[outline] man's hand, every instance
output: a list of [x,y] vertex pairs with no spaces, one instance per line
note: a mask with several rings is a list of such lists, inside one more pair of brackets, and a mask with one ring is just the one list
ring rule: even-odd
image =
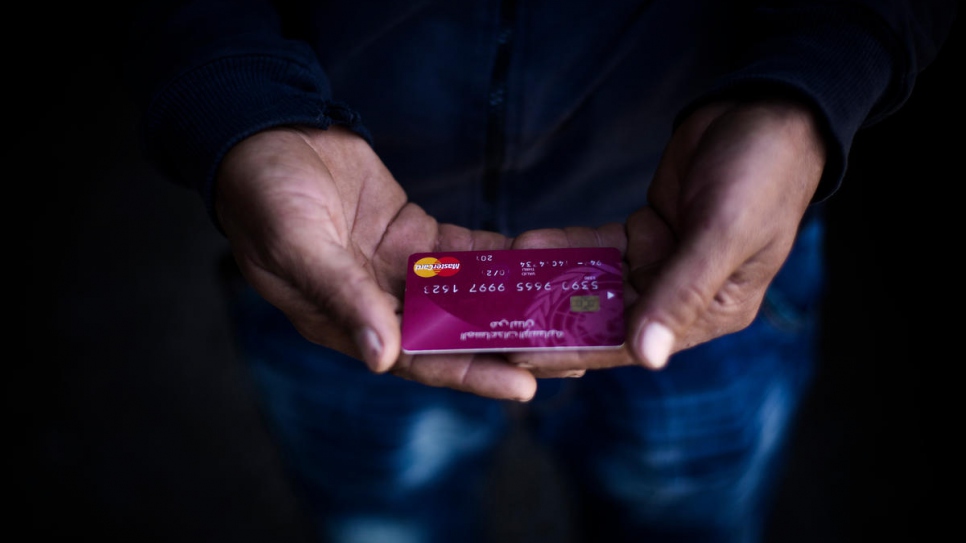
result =
[[[801,220],[817,188],[825,163],[825,146],[810,110],[801,104],[784,101],[714,104],[694,112],[673,134],[649,190],[649,204],[626,220],[627,301],[627,340],[624,350],[515,354],[509,359],[523,367],[544,371],[588,369],[637,364],[659,370],[675,352],[745,328],[755,318],[767,288],[789,254]],[[573,229],[568,233],[557,230],[541,230],[525,233],[514,240],[514,248],[573,245],[569,240],[580,236],[585,244],[598,244],[599,237],[585,230]]]
[[532,373],[494,355],[405,356],[400,351],[400,316],[408,255],[420,251],[504,249],[511,243],[504,236],[441,224],[408,200],[404,192],[365,140],[346,129],[334,126],[328,130],[282,128],[263,131],[239,143],[227,154],[218,173],[216,213],[244,277],[264,298],[284,312],[300,334],[312,341],[361,359],[373,372],[387,372],[435,386],[444,386],[495,398],[527,400],[534,395],[536,383]]

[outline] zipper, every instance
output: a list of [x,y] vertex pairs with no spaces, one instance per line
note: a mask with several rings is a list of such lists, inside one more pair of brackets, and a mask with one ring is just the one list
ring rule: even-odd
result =
[[499,215],[499,202],[501,190],[501,173],[505,162],[507,81],[514,27],[516,19],[516,0],[501,0],[499,15],[499,26],[497,38],[497,48],[491,77],[488,97],[486,135],[484,151],[484,167],[482,185],[482,194],[485,208],[481,223],[482,228],[506,234],[506,218]]

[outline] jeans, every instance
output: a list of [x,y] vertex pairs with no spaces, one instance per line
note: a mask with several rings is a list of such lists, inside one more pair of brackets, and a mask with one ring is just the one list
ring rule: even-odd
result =
[[[772,490],[780,473],[789,429],[813,375],[817,351],[821,297],[824,287],[823,222],[817,218],[806,222],[788,260],[772,284],[757,318],[744,330],[675,354],[661,372],[632,367],[587,372],[581,379],[541,380],[536,398],[525,406],[527,427],[563,467],[581,513],[578,525],[587,541],[710,542],[759,542]],[[508,404],[447,389],[429,387],[388,375],[374,375],[360,362],[303,340],[281,313],[248,289],[233,296],[233,312],[241,356],[251,366],[272,429],[322,543],[446,543],[482,541],[485,530],[480,512],[495,450],[509,429]]]

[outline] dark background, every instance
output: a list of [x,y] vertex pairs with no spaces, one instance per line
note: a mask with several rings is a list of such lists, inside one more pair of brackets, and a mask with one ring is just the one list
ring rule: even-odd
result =
[[[25,112],[31,120],[6,151],[12,168],[6,176],[10,217],[27,217],[27,250],[6,259],[26,271],[26,281],[8,285],[26,306],[23,340],[24,347],[8,358],[7,398],[13,421],[14,462],[10,464],[14,522],[26,528],[29,542],[58,533],[105,542],[302,542],[303,520],[261,416],[248,375],[234,357],[217,268],[227,244],[210,225],[196,196],[161,179],[141,158],[134,136],[135,114],[107,56],[115,38],[89,19],[66,20],[71,38],[27,67],[19,90],[43,104]],[[901,538],[927,542],[950,526],[942,513],[948,490],[956,490],[940,462],[958,429],[948,396],[955,393],[961,300],[957,278],[963,173],[961,22],[903,110],[857,136],[844,188],[829,202],[831,279],[822,361],[817,382],[795,431],[793,456],[776,505],[769,543],[848,542]],[[494,529],[499,541],[569,541],[551,464],[521,435],[515,433],[503,452],[500,471],[494,476]],[[14,187],[28,187],[28,197],[15,197]]]

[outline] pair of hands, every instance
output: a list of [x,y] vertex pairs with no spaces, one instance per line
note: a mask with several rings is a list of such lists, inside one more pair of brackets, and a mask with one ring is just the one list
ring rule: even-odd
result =
[[[217,179],[217,215],[243,275],[265,299],[283,311],[304,338],[359,358],[374,372],[388,372],[429,385],[449,387],[487,397],[527,401],[536,393],[536,378],[579,376],[587,370],[629,365],[660,369],[672,353],[747,327],[757,313],[766,289],[790,252],[800,221],[817,188],[824,166],[826,152],[815,121],[807,107],[787,100],[747,103],[716,103],[695,111],[673,134],[650,186],[649,203],[621,224],[528,231],[514,238],[438,222],[411,201],[368,144],[348,129],[275,128],[254,135],[236,145],[223,160]],[[622,350],[500,354],[406,355],[400,351],[400,324],[407,258],[413,252],[591,246],[619,247],[626,263],[625,294],[627,341]]]

